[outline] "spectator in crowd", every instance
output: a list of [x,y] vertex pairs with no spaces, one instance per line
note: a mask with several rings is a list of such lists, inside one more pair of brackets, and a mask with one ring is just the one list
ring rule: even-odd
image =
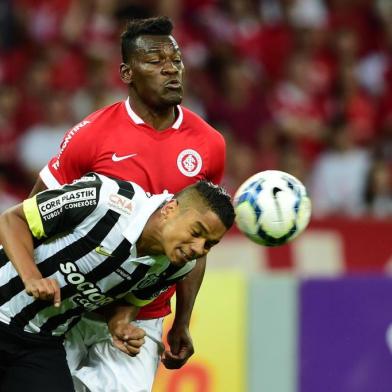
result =
[[90,113],[95,111],[102,107],[117,101],[125,94],[124,89],[113,85],[111,81],[110,63],[97,59],[90,59],[87,65],[87,70],[86,81],[84,86],[75,91],[71,98],[71,102],[73,113],[75,118],[84,118]]
[[4,211],[7,209],[20,202],[21,200],[17,195],[10,187],[8,183],[7,179],[3,172],[3,170],[0,170],[0,211]]
[[270,114],[261,93],[257,79],[248,64],[243,61],[234,61],[227,63],[223,63],[219,70],[217,96],[208,105],[207,116],[215,123],[227,124],[230,128],[234,136],[237,140],[254,147],[257,138],[257,134],[261,127],[270,122]]
[[0,165],[7,166],[11,168],[13,167],[17,158],[16,151],[17,141],[19,136],[20,130],[17,124],[17,109],[19,104],[20,96],[18,93],[16,87],[4,85],[0,87]]
[[325,151],[320,154],[314,165],[310,180],[309,188],[313,204],[313,211],[315,216],[336,215],[340,215],[345,214],[351,216],[359,216],[364,210],[363,197],[366,179],[371,165],[371,158],[369,153],[366,149],[356,146],[351,138],[351,132],[347,123],[341,122],[331,128],[329,137],[330,139],[330,147]]
[[312,79],[311,78],[311,64],[307,55],[299,54],[291,58],[288,65],[287,76],[277,86],[271,97],[271,103],[273,119],[279,126],[286,138],[297,147],[306,159],[312,160],[316,157],[323,147],[323,140],[325,132],[325,124],[328,119],[328,115],[325,101],[315,93]]
[[365,200],[367,211],[368,213],[377,217],[392,217],[392,172],[385,160],[379,159],[373,163],[368,175],[365,193]]
[[40,122],[27,129],[20,139],[18,154],[22,166],[30,178],[36,178],[40,171],[52,157],[57,154],[61,142],[65,133],[73,124],[68,97],[63,93],[55,93],[45,101],[45,109],[43,121]]

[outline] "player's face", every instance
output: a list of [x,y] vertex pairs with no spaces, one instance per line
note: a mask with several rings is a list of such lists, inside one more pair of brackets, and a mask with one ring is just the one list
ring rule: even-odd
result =
[[166,218],[166,222],[162,232],[163,247],[166,254],[173,264],[181,266],[187,262],[206,255],[212,247],[218,243],[226,232],[226,228],[218,216],[210,210],[206,210],[201,212],[194,208],[190,208],[184,211],[177,207],[177,208],[169,211]]
[[180,104],[183,96],[183,75],[184,67],[180,51],[178,45],[172,36],[141,36],[136,39],[136,48],[129,63],[131,75],[130,83],[138,96],[145,102],[151,106],[157,108],[165,107]]

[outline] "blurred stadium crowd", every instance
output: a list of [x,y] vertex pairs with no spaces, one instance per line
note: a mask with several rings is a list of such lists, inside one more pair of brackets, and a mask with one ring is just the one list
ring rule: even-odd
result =
[[174,34],[182,48],[186,70],[186,95],[184,104],[204,117],[225,135],[228,147],[225,185],[233,190],[246,178],[257,171],[274,168],[288,171],[307,183],[313,202],[315,215],[377,216],[383,218],[392,217],[392,0],[192,0],[3,0],[0,4],[0,211],[28,194],[39,171],[58,150],[64,132],[96,109],[124,98],[127,91],[117,75],[120,61],[119,36],[127,19],[162,14],[170,16],[175,24]]

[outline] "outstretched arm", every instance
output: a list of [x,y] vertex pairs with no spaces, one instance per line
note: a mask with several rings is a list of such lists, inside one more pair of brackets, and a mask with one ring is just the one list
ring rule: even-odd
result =
[[181,368],[194,353],[193,343],[189,331],[189,325],[193,308],[197,294],[201,285],[204,276],[206,264],[206,256],[198,260],[193,270],[189,273],[185,279],[177,283],[176,292],[176,309],[175,318],[171,329],[168,334],[168,343],[170,347],[170,351],[165,351],[161,360],[167,369],[176,369]]
[[0,240],[6,253],[24,284],[27,294],[43,300],[53,300],[55,306],[60,306],[60,289],[58,283],[55,279],[43,278],[34,260],[33,245],[33,239],[23,211],[23,205],[20,204],[5,211],[0,217]]

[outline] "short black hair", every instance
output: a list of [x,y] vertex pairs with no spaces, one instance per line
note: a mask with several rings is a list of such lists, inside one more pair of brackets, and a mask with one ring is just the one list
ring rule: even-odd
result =
[[205,206],[213,211],[220,219],[226,228],[226,229],[230,229],[234,222],[235,216],[233,205],[231,201],[231,197],[227,191],[223,187],[216,185],[209,181],[201,180],[194,184],[187,187],[175,195],[181,205],[181,199],[186,198],[189,194],[190,196],[196,192]]
[[125,63],[129,61],[130,55],[134,49],[135,45],[135,41],[139,36],[146,35],[171,35],[173,28],[173,24],[169,18],[165,16],[160,16],[143,19],[133,19],[128,22],[125,29],[121,35],[121,49],[122,59]]

